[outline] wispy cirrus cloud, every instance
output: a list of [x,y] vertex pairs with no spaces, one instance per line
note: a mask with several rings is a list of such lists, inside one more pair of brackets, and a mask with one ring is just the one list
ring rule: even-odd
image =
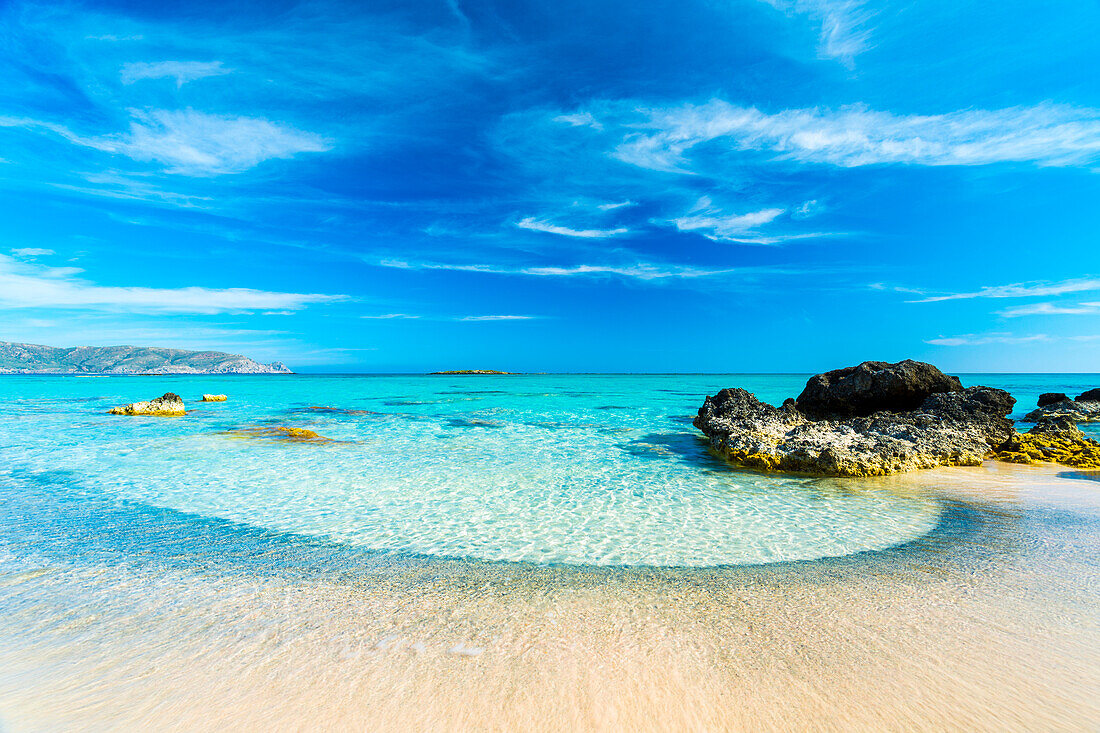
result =
[[625,102],[606,106],[605,126],[616,124],[624,136],[613,152],[620,160],[644,168],[674,172],[695,172],[687,153],[706,142],[721,146],[719,150],[764,154],[773,160],[852,167],[889,164],[940,166],[1023,162],[1046,166],[1085,166],[1100,158],[1100,110],[1052,104],[991,110],[973,109],[934,115],[900,115],[859,105],[836,108],[791,109],[769,113],[715,99],[702,105],[650,108]]
[[187,109],[183,110],[132,110],[129,132],[102,136],[88,136],[75,132],[63,125],[27,118],[0,117],[0,127],[16,127],[53,133],[74,144],[108,153],[124,155],[136,161],[157,163],[165,167],[167,172],[192,176],[209,176],[242,172],[268,160],[291,158],[301,153],[316,153],[328,151],[333,143],[322,136],[257,117],[217,115]]
[[204,78],[232,73],[230,69],[224,67],[221,61],[204,62],[194,61],[162,61],[160,62],[132,62],[124,64],[120,73],[120,77],[123,84],[132,84],[141,80],[169,78],[175,79],[178,88],[188,82]]
[[996,333],[976,334],[966,334],[946,337],[942,336],[926,340],[926,344],[941,346],[979,346],[993,344],[1022,344],[1026,343],[1050,341],[1051,337],[1045,334],[1038,334],[1019,336],[1008,333],[1000,332]]
[[870,22],[874,17],[864,0],[762,0],[790,16],[805,16],[820,26],[818,53],[820,58],[836,58],[850,66],[855,56],[868,48],[871,35]]
[[164,288],[140,286],[103,286],[79,277],[80,268],[53,268],[18,260],[6,255],[0,255],[0,306],[8,308],[28,308],[98,310],[168,314],[210,314],[264,310],[299,310],[308,306],[345,300],[347,296],[337,295],[279,292],[242,288],[219,289],[200,287]]
[[1009,318],[1033,315],[1090,315],[1095,314],[1100,315],[1100,302],[1085,302],[1073,305],[1061,305],[1049,302],[1044,302],[1014,307],[997,312],[1000,316]]
[[1043,281],[1018,283],[998,286],[985,286],[975,291],[933,295],[908,302],[920,303],[981,298],[1000,299],[1004,298],[1047,297],[1079,292],[1100,291],[1100,279],[1092,278],[1076,278],[1054,282]]
[[[458,264],[431,262],[414,262],[390,259],[377,261],[378,266],[410,270],[438,270],[521,276],[548,277],[599,277],[616,276],[644,281],[683,278],[700,278],[739,272],[764,274],[765,270],[749,268],[737,269],[713,269],[674,265],[661,265],[642,262],[626,265],[527,266],[508,266],[484,264]],[[778,273],[782,270],[766,270],[770,273]]]
[[629,233],[629,229],[621,227],[610,229],[576,229],[554,224],[548,221],[527,217],[516,223],[517,227],[528,230],[580,238],[608,238],[623,235]]
[[32,248],[14,248],[10,250],[14,257],[25,258],[32,258],[42,256],[47,256],[55,254],[55,251],[51,249],[30,247]]
[[774,245],[795,240],[834,236],[830,233],[812,232],[790,233],[763,233],[761,227],[773,223],[780,217],[786,215],[793,219],[806,219],[814,214],[811,204],[816,206],[816,202],[808,202],[791,210],[774,207],[736,214],[729,214],[713,204],[710,197],[704,196],[686,214],[666,220],[652,220],[656,224],[670,225],[683,232],[695,232],[713,241],[755,245]]
[[750,236],[761,226],[770,223],[786,211],[781,208],[771,208],[735,215],[724,214],[710,207],[708,202],[704,210],[671,219],[669,223],[673,225],[680,231],[697,232],[715,241],[739,242],[759,241]]
[[417,320],[440,321],[475,322],[533,320],[542,318],[542,316],[501,314],[483,315],[448,316],[425,316],[401,313],[392,313],[379,315],[364,315],[359,317],[364,319],[379,320]]

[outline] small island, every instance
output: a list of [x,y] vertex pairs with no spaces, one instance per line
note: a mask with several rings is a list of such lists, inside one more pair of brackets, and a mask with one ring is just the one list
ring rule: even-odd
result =
[[452,370],[450,371],[438,371],[429,373],[429,375],[515,375],[521,373],[493,370]]

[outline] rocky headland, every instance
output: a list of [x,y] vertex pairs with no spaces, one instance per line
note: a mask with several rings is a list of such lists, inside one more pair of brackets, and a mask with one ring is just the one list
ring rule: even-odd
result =
[[987,457],[1020,462],[1064,459],[1079,467],[1100,466],[1100,445],[1066,429],[1066,423],[1047,422],[1021,437],[1008,417],[1016,400],[1006,391],[981,385],[964,389],[959,380],[929,364],[908,360],[897,363],[870,362],[813,376],[801,394],[778,407],[762,402],[742,388],[728,388],[708,397],[692,423],[703,432],[714,451],[736,465],[759,470],[856,477],[877,476],[939,466],[978,465]]
[[57,347],[0,341],[0,374],[153,374],[288,374],[293,373],[281,362],[262,364],[242,355],[213,351],[192,351],[164,348],[125,346],[93,347]]

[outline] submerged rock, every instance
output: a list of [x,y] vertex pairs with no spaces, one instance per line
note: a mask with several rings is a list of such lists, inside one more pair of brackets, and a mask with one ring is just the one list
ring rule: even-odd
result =
[[831,371],[812,377],[796,401],[797,408],[805,415],[818,418],[865,416],[882,411],[908,411],[917,409],[931,394],[962,391],[962,385],[957,377],[946,375],[933,365],[906,359],[894,364],[883,362],[864,362],[856,366]]
[[1077,428],[1075,421],[1066,417],[1044,417],[1027,433],[1013,435],[996,449],[994,457],[1000,460],[1023,464],[1050,461],[1078,468],[1100,468],[1100,443],[1085,437],[1081,430]]
[[[705,434],[714,450],[732,462],[749,468],[841,476],[875,476],[946,465],[979,465],[985,456],[1016,433],[1008,416],[1016,401],[1005,391],[987,387],[962,388],[956,377],[949,377],[930,365],[910,361],[893,364],[874,362],[813,377],[797,401],[787,400],[780,409],[762,402],[744,389],[725,389],[707,399],[692,423]],[[875,404],[891,404],[894,409],[879,409],[865,415],[842,414],[870,409]],[[904,408],[923,393],[915,407]]]
[[206,402],[222,402],[227,401],[227,395],[223,394],[203,394],[201,401]]
[[1048,405],[1055,404],[1060,402],[1069,400],[1069,397],[1064,393],[1042,393],[1037,400],[1037,407],[1044,407]]
[[227,434],[240,438],[249,438],[279,440],[291,442],[320,443],[331,443],[336,441],[307,429],[282,426],[261,426],[263,427],[244,428],[228,431]]
[[108,414],[138,416],[181,416],[186,414],[185,406],[181,397],[173,393],[166,393],[162,396],[146,402],[137,402],[114,408],[108,411]]

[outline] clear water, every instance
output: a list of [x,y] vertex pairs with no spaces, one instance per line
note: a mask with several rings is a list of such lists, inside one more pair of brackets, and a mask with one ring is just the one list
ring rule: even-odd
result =
[[[371,551],[540,564],[692,567],[759,564],[842,556],[900,546],[927,535],[943,522],[945,505],[933,494],[866,482],[765,475],[733,470],[708,454],[689,421],[705,396],[725,386],[742,386],[775,403],[800,391],[805,375],[737,375],[325,376],[299,375],[284,377],[0,377],[0,490],[25,519],[8,524],[8,543],[33,542],[34,531],[64,537],[74,514],[49,510],[51,501],[87,501],[91,505],[153,508]],[[973,375],[963,381],[1007,388],[1019,399],[1020,415],[1032,407],[1039,392],[1064,391],[1071,395],[1100,384],[1096,375]],[[157,396],[168,390],[180,393],[193,411],[181,418],[137,418],[106,415],[111,406]],[[266,426],[304,427],[334,440],[324,445],[242,437],[233,431]],[[203,392],[227,392],[227,403],[199,403]]]

